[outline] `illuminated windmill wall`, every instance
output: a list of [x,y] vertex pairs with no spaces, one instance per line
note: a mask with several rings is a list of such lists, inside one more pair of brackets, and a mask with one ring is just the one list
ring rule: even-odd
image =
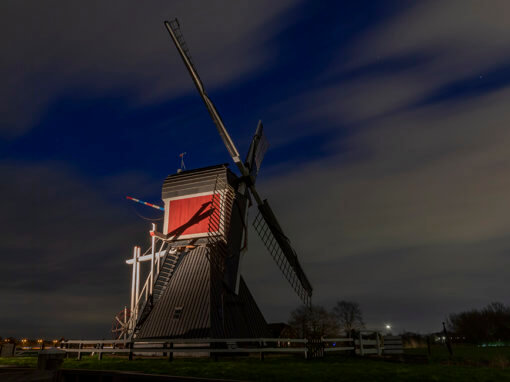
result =
[[[215,234],[225,236],[228,220],[226,203],[231,202],[233,197],[230,185],[235,181],[235,176],[229,172],[222,174],[213,172],[207,173],[207,169],[202,169],[200,173],[192,172],[179,173],[168,177],[163,184],[162,198],[165,206],[165,212],[163,233],[177,239],[194,239],[203,238]],[[219,218],[210,220],[213,212],[219,213]]]
[[168,176],[163,185],[162,198],[165,203],[165,216],[163,233],[152,233],[163,244],[157,256],[161,256],[161,264],[155,272],[154,287],[150,298],[138,309],[134,334],[136,338],[205,338],[209,337],[222,338],[264,337],[268,335],[266,323],[239,272],[239,265],[246,227],[245,220],[246,197],[236,190],[240,180],[224,164],[180,173]]

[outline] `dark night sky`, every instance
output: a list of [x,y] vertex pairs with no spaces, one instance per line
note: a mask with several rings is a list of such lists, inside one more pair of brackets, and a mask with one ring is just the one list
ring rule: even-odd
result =
[[[162,23],[166,19],[178,17],[193,58],[208,91],[240,151],[245,154],[258,120],[262,119],[271,145],[262,167],[257,189],[269,200],[292,241],[315,289],[314,302],[330,308],[338,298],[359,301],[371,329],[390,321],[396,331],[437,331],[448,313],[482,306],[494,300],[509,304],[510,232],[510,129],[510,30],[508,1],[345,1],[315,2],[293,1],[108,1],[2,1],[0,5],[0,77],[0,159],[2,212],[0,216],[0,336],[107,337],[113,316],[129,302],[130,267],[124,264],[134,245],[147,246],[150,224],[138,215],[157,219],[159,212],[124,200],[128,194],[160,205],[161,181],[180,166],[178,154],[185,151],[188,169],[230,161],[226,151]],[[286,321],[290,311],[300,303],[252,232],[243,274],[268,321]]]

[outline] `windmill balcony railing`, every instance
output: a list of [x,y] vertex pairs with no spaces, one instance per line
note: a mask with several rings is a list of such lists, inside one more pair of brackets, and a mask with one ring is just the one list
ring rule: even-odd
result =
[[[153,293],[154,287],[161,270],[162,262],[167,254],[171,253],[168,243],[152,235],[152,242],[150,247],[142,254],[140,248],[135,246],[132,259],[127,260],[126,263],[133,266],[131,298],[130,313],[131,311],[129,326],[131,334],[134,329],[138,319],[145,305]],[[151,261],[151,266],[144,283],[140,290],[140,262]],[[151,230],[155,231],[157,229],[154,223]],[[156,247],[160,243],[158,252]]]
[[[167,254],[168,250],[163,251],[163,247],[167,243],[163,242],[160,248],[160,251],[155,254],[155,264],[153,276],[149,273],[136,301],[135,302],[135,312],[137,312],[149,297],[152,292],[154,285],[153,285],[157,279],[159,275],[160,271],[160,265],[161,259]],[[151,251],[152,248],[150,248],[144,253],[146,254]]]

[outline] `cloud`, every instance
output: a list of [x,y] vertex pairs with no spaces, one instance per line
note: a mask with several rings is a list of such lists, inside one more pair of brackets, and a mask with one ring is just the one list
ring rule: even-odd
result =
[[235,81],[273,63],[274,46],[269,41],[285,24],[285,20],[273,21],[296,3],[290,0],[280,2],[220,1],[204,3],[199,1],[177,2],[156,1],[139,7],[138,2],[128,1],[105,4],[99,1],[88,1],[86,6],[60,1],[19,3],[14,1],[4,1],[0,6],[0,20],[3,32],[0,40],[4,49],[0,70],[4,75],[0,101],[3,116],[0,131],[3,135],[16,136],[25,132],[41,117],[47,105],[60,94],[70,90],[81,93],[99,94],[115,89],[133,94],[132,102],[136,104],[151,102],[195,90],[162,23],[164,19],[178,17],[195,63],[209,88],[215,88]]
[[[294,142],[302,140],[301,162],[264,163],[256,188],[269,199],[315,289],[314,301],[330,307],[337,298],[359,300],[371,328],[390,320],[397,330],[436,330],[447,313],[481,306],[493,300],[507,301],[509,290],[506,273],[509,251],[510,161],[508,157],[510,84],[501,80],[496,87],[484,87],[480,74],[508,67],[506,20],[508,2],[494,2],[491,7],[475,2],[422,2],[367,30],[364,34],[328,55],[333,60],[310,78],[303,78],[303,91],[284,92],[268,109],[274,123],[267,125],[273,152],[287,149]],[[133,102],[144,103],[194,90],[161,24],[162,14],[178,14],[191,52],[208,87],[221,87],[271,65],[272,37],[292,19],[266,25],[292,7],[290,2],[267,9],[267,4],[237,3],[226,10],[222,2],[206,7],[160,3],[140,10],[125,2],[115,8],[99,10],[95,2],[78,14],[70,4],[40,9],[35,2],[24,29],[17,27],[22,8],[10,13],[1,12],[11,30],[9,46],[13,57],[0,63],[12,76],[0,97],[16,117],[3,119],[3,128],[10,133],[23,133],[63,87],[94,89],[99,93],[109,88],[136,89]],[[66,309],[82,319],[85,334],[97,335],[128,298],[129,271],[120,271],[132,245],[144,242],[146,225],[134,223],[124,210],[108,200],[139,184],[141,194],[160,188],[152,178],[137,173],[113,174],[93,182],[57,163],[38,164],[3,162],[1,170],[10,181],[4,185],[5,207],[0,221],[6,229],[2,252],[8,255],[5,266],[13,272],[1,280],[4,296],[20,312]],[[268,321],[284,320],[299,302],[252,231],[242,272]],[[308,158],[312,136],[322,155]],[[70,312],[60,323],[74,336]],[[458,83],[473,87],[474,91],[450,90]],[[52,20],[53,28],[36,28],[41,20]],[[41,313],[39,322],[50,325],[51,314]],[[45,287],[56,300],[39,298]],[[13,323],[16,316],[10,313],[2,322]],[[214,38],[203,33],[214,30]]]
[[[8,1],[0,3],[1,39],[5,54],[0,63],[2,76],[0,133],[9,152],[9,139],[18,138],[43,122],[52,105],[63,98],[86,99],[84,109],[105,94],[132,102],[134,111],[155,105],[168,98],[196,92],[161,21],[178,16],[193,59],[210,91],[253,75],[274,64],[274,36],[287,24],[283,15],[298,3],[290,0],[276,3],[243,1],[191,2],[154,2],[141,7],[135,2],[88,2],[86,6],[57,1],[41,4],[37,2],[21,3]],[[97,173],[92,166],[88,174],[73,161],[73,152],[55,156],[62,161],[32,161],[39,156],[22,147],[29,155],[20,155],[25,161],[2,157],[0,171],[7,181],[2,186],[2,211],[0,221],[3,231],[1,248],[4,273],[0,281],[0,299],[4,305],[0,319],[0,326],[8,335],[23,336],[35,335],[98,336],[108,331],[111,318],[128,302],[130,272],[124,261],[130,254],[133,245],[146,245],[149,222],[138,219],[123,199],[127,193],[136,192],[136,197],[154,199],[160,192],[161,180],[136,171]],[[93,163],[95,151],[113,147],[104,140],[105,147],[95,147],[84,155]],[[83,145],[83,140],[68,139],[66,148]],[[43,140],[55,133],[51,126],[40,132]],[[60,150],[54,139],[45,158]],[[64,136],[77,133],[67,129]],[[142,215],[155,216],[143,210]]]
[[[478,74],[506,65],[509,56],[503,48],[508,42],[504,10],[509,4],[501,1],[491,8],[480,2],[461,3],[427,2],[418,5],[365,34],[351,45],[352,58],[345,63],[336,63],[319,75],[321,85],[282,103],[282,113],[294,112],[282,136],[297,138],[317,133],[328,134],[322,143],[326,157],[312,158],[306,163],[279,165],[278,171],[265,170],[271,177],[260,176],[259,187],[269,199],[299,254],[301,261],[315,288],[316,301],[331,306],[336,299],[357,299],[361,304],[372,326],[382,325],[387,316],[401,329],[426,331],[440,328],[441,321],[451,312],[483,305],[496,299],[508,303],[509,289],[503,269],[508,266],[507,254],[510,250],[509,224],[510,192],[508,147],[510,143],[508,103],[510,99],[510,85],[505,83],[469,94],[459,91],[436,101],[420,102],[433,94],[441,94],[447,85],[459,81],[479,81]],[[283,320],[292,303],[279,307],[281,283],[272,279],[273,273],[258,284],[255,276],[247,278],[256,285],[254,293],[261,296],[271,295],[272,315]],[[398,60],[424,51],[430,56],[411,65],[398,66]],[[373,70],[378,62],[396,62],[394,70]],[[258,259],[248,258],[249,268],[264,272],[255,265]],[[337,77],[341,72],[358,73],[348,77]]]
[[[448,108],[432,106],[378,120],[340,144],[354,151],[364,151],[364,158],[348,163],[342,160],[342,153],[302,166],[287,174],[272,178],[268,185],[279,196],[275,202],[288,214],[295,213],[295,207],[284,202],[290,195],[297,201],[301,200],[299,213],[310,221],[320,223],[328,233],[325,240],[335,240],[342,234],[353,246],[356,241],[361,248],[370,245],[364,238],[379,238],[390,243],[407,240],[409,245],[421,245],[422,235],[426,234],[426,243],[469,239],[480,240],[504,234],[509,221],[502,208],[510,202],[506,194],[510,184],[504,175],[510,166],[506,148],[510,140],[510,135],[505,127],[510,117],[506,104],[510,96],[510,88],[502,91]],[[301,222],[292,219],[289,223],[297,228]],[[373,240],[374,248],[381,248],[382,242]],[[303,245],[307,245],[307,238],[301,235]],[[449,228],[445,230],[443,224],[448,224]]]
[[366,65],[378,59],[382,60],[405,56],[415,52],[435,52],[434,59],[422,71],[424,75],[430,76],[442,81],[448,81],[453,76],[479,75],[478,70],[508,59],[509,55],[505,48],[510,41],[507,31],[508,27],[505,15],[510,9],[510,4],[503,0],[494,1],[490,6],[475,0],[464,1],[458,0],[446,3],[439,1],[432,1],[415,5],[374,30],[369,30],[354,46],[347,66],[354,67]]
[[482,2],[474,0],[448,2],[432,1],[405,8],[382,23],[376,25],[337,50],[333,57],[312,82],[314,85],[290,98],[283,100],[272,109],[277,110],[293,110],[292,117],[286,122],[301,128],[296,133],[296,139],[318,129],[325,130],[342,126],[354,127],[369,124],[372,120],[413,108],[423,102],[430,102],[442,93],[453,92],[453,96],[475,96],[486,87],[495,86],[483,84],[498,81],[497,86],[509,85],[507,76],[500,79],[496,78],[501,72],[510,73],[510,55],[505,47],[510,43],[505,16],[510,10],[510,3],[496,0],[489,8]]
[[[129,300],[129,268],[123,261],[130,256],[133,245],[146,245],[149,224],[137,218],[127,204],[120,197],[118,201],[107,201],[130,182],[145,183],[139,175],[132,173],[130,177],[120,175],[107,181],[88,181],[67,166],[54,162],[35,164],[2,162],[0,166],[0,171],[7,181],[2,185],[2,212],[0,219],[2,230],[1,256],[3,273],[0,282],[0,299],[3,305],[0,323],[2,330],[15,336],[42,335],[76,336],[78,332],[88,336],[107,335],[110,320]],[[31,317],[21,324],[17,317]]]
[[[508,289],[504,270],[509,265],[507,255],[510,250],[509,218],[506,212],[510,206],[509,160],[507,153],[510,137],[504,127],[509,116],[506,106],[510,93],[509,89],[481,99],[472,100],[447,118],[434,107],[382,121],[341,144],[370,154],[364,159],[348,163],[334,156],[314,162],[273,178],[260,180],[259,189],[269,198],[283,226],[298,252],[303,266],[315,288],[315,300],[329,306],[337,299],[350,298],[360,301],[371,325],[383,324],[383,317],[390,315],[394,323],[409,330],[432,330],[451,312],[482,305],[493,300],[507,301]],[[246,260],[250,271],[249,285],[255,285],[255,295],[268,304],[273,319],[285,320],[287,310],[297,303],[286,283],[273,271],[268,273],[265,267],[275,270],[276,266],[269,261],[260,261],[262,249],[255,249]],[[265,264],[260,269],[255,263]]]

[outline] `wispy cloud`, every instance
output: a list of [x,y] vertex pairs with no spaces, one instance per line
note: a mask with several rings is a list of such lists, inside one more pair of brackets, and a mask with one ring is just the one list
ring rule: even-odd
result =
[[[434,330],[447,313],[500,299],[506,302],[510,291],[507,280],[510,217],[509,145],[510,97],[508,41],[510,37],[506,20],[510,5],[503,0],[487,4],[479,1],[417,3],[341,46],[330,45],[329,63],[303,80],[300,90],[274,95],[264,114],[275,152],[297,141],[313,143],[321,155],[310,156],[301,150],[299,165],[293,160],[263,167],[259,180],[260,192],[267,196],[299,254],[302,263],[315,288],[315,301],[327,305],[336,299],[353,298],[362,303],[369,325],[377,326],[390,318],[397,330]],[[138,104],[194,90],[161,25],[161,18],[180,15],[185,36],[209,88],[217,88],[271,68],[277,32],[297,20],[283,17],[293,3],[217,3],[205,8],[193,3],[158,3],[142,9],[126,2],[108,10],[94,2],[79,12],[71,5],[48,6],[32,3],[24,24],[19,22],[27,7],[3,1],[1,14],[9,58],[0,62],[2,70],[11,74],[0,94],[3,133],[24,134],[56,96],[68,87],[100,93],[118,88],[134,90],[133,102]],[[118,271],[133,243],[144,243],[146,226],[134,222],[114,203],[110,205],[102,190],[116,198],[131,187],[150,194],[158,186],[151,177],[133,173],[111,174],[92,182],[60,163],[35,164],[3,161],[0,169],[7,180],[2,193],[4,201],[1,224],[5,229],[1,252],[8,255],[5,264],[13,272],[0,280],[5,298],[17,312],[55,310],[63,305],[83,318],[84,333],[97,333],[128,298],[129,272]],[[268,321],[283,320],[298,302],[252,231],[250,249],[243,266],[245,276]],[[73,336],[71,315],[59,321]],[[2,319],[16,327],[15,314]],[[47,298],[38,298],[42,288],[51,290]],[[41,322],[48,322],[52,316],[41,312]],[[81,307],[83,303],[94,306],[95,313]],[[214,30],[214,38],[203,34]],[[53,285],[46,280],[59,278]]]
[[[485,81],[483,74],[508,63],[508,26],[504,16],[510,6],[505,2],[496,2],[491,5],[475,2],[432,2],[420,3],[354,41],[348,61],[343,55],[320,75],[322,85],[281,104],[298,112],[288,125],[302,124],[297,136],[309,134],[319,128],[329,132],[323,145],[329,156],[313,159],[295,169],[290,163],[285,172],[261,181],[296,247],[315,287],[317,300],[331,305],[335,299],[355,298],[360,300],[372,324],[381,324],[386,314],[408,330],[431,330],[449,313],[495,300],[507,300],[509,289],[502,269],[509,265],[504,255],[510,251],[509,219],[510,195],[509,121],[510,84],[500,81],[497,87],[476,87],[476,92],[453,91],[446,97],[429,98],[450,90],[447,85],[461,81]],[[283,286],[267,279],[256,287],[266,296],[269,289]],[[413,65],[398,65],[417,52],[426,52],[426,56],[416,58]],[[358,74],[348,77],[341,76],[346,72]],[[388,70],[388,61],[396,70]],[[249,281],[257,283],[255,275]]]
[[98,1],[88,1],[86,5],[52,0],[46,3],[5,1],[0,6],[0,19],[3,34],[0,38],[4,51],[0,72],[5,73],[0,99],[2,109],[1,133],[15,136],[29,129],[41,116],[46,106],[63,92],[71,89],[94,94],[115,90],[133,93],[133,103],[148,102],[194,90],[178,56],[172,50],[171,41],[162,24],[163,19],[179,17],[188,44],[200,63],[200,70],[207,79],[208,86],[214,88],[240,79],[272,64],[275,47],[270,42],[276,32],[285,26],[285,19],[273,20],[289,9],[296,1],[289,0],[277,2],[231,2],[227,1],[209,2],[206,7],[201,1],[171,2],[158,1],[142,6],[137,2],[127,1],[108,4]]

